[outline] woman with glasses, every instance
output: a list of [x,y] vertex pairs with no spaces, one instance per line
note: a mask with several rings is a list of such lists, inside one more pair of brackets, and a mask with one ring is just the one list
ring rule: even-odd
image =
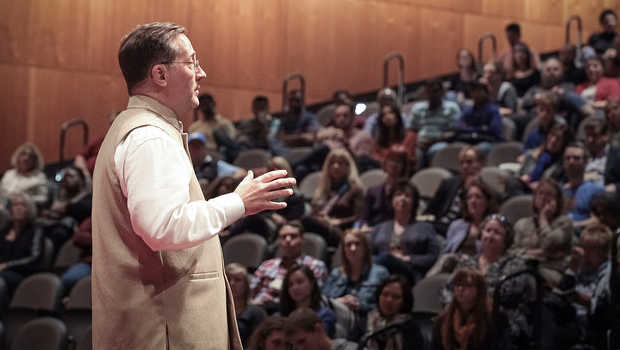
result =
[[567,267],[567,259],[572,248],[573,232],[572,220],[562,213],[564,201],[561,187],[554,179],[546,178],[540,181],[535,191],[532,204],[534,215],[520,219],[515,225],[515,244],[511,252],[526,259],[536,260],[539,264],[539,271],[544,279],[549,283],[555,286],[560,282]]
[[433,349],[448,350],[491,349],[494,324],[491,318],[491,311],[487,302],[487,286],[483,274],[474,268],[464,267],[456,271],[453,279],[454,297],[445,310],[436,319],[433,331]]
[[372,263],[370,247],[366,233],[360,229],[349,229],[343,234],[339,247],[342,258],[342,265],[333,269],[330,273],[326,284],[323,289],[323,294],[327,297],[342,303],[358,315],[365,317],[367,312],[376,308],[375,297],[375,293],[380,283],[388,277],[389,273],[385,267]]

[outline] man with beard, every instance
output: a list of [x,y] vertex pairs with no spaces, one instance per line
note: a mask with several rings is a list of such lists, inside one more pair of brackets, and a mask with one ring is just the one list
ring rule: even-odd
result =
[[564,67],[559,59],[555,58],[550,58],[545,62],[542,73],[541,84],[530,88],[522,98],[523,103],[523,107],[528,113],[516,121],[518,127],[520,126],[524,127],[529,121],[535,117],[535,110],[536,100],[540,93],[547,91],[553,92],[557,95],[559,100],[558,107],[558,113],[564,117],[572,131],[575,133],[579,123],[584,118],[594,114],[594,110],[589,106],[583,98],[574,92],[574,84],[569,82],[564,82]]

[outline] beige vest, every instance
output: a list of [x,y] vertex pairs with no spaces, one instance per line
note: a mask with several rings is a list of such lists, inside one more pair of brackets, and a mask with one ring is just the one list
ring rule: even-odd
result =
[[[93,191],[93,261],[92,285],[93,321],[93,349],[241,349],[231,292],[224,273],[222,254],[219,238],[215,237],[193,248],[176,251],[152,251],[132,229],[126,199],[122,192],[114,170],[114,155],[116,147],[134,129],[148,125],[156,126],[164,131],[187,151],[187,134],[182,134],[175,125],[179,124],[171,110],[152,99],[142,96],[135,96],[130,99],[128,109],[119,115],[111,127],[101,147],[94,172]],[[198,181],[193,175],[189,187],[190,201],[204,200]],[[191,172],[191,163],[188,156],[188,168]]]

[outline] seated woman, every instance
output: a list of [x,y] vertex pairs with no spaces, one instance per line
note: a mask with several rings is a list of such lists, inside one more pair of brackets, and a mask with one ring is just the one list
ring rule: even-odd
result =
[[401,113],[399,107],[395,104],[388,104],[383,106],[378,117],[377,124],[377,132],[374,137],[374,141],[371,154],[372,158],[379,162],[383,162],[392,146],[397,145],[401,145],[407,153],[408,160],[413,164],[415,164],[416,133],[409,129],[405,129],[403,119],[398,117]]
[[[293,191],[292,195],[282,198],[273,199],[273,201],[283,201],[287,203],[287,207],[275,211],[271,210],[262,212],[254,215],[244,217],[232,224],[228,229],[229,233],[225,238],[229,238],[237,234],[245,232],[251,232],[259,234],[266,238],[268,242],[273,243],[277,237],[276,227],[280,226],[292,220],[300,219],[306,211],[306,204],[305,199],[299,190],[296,184],[290,187]],[[290,177],[292,177],[292,170],[287,160],[279,155],[270,159],[266,166],[267,172],[275,170],[286,170]]]
[[324,237],[328,245],[333,247],[337,246],[343,231],[352,227],[354,222],[358,219],[362,211],[364,200],[364,195],[355,162],[349,152],[344,149],[336,149],[330,152],[323,166],[321,178],[312,200],[312,215],[303,217],[302,222],[306,231],[316,233]]
[[529,217],[521,218],[515,225],[515,243],[511,253],[527,259],[533,259],[539,261],[539,271],[544,279],[552,285],[557,285],[561,280],[567,266],[566,259],[572,250],[573,231],[572,222],[567,216],[562,214],[563,206],[563,195],[561,187],[554,179],[546,178],[540,181],[535,191],[532,204],[534,215]]
[[369,188],[366,193],[363,211],[360,220],[362,227],[367,228],[373,227],[379,223],[388,220],[391,216],[387,202],[387,196],[394,184],[400,179],[406,178],[408,174],[408,161],[407,154],[402,147],[391,147],[382,164],[382,168],[387,175],[386,181],[382,184],[376,185]]
[[[477,270],[484,276],[489,296],[493,296],[495,289],[502,277],[527,268],[525,260],[507,253],[514,239],[512,227],[505,217],[497,214],[493,214],[486,217],[481,225],[481,248],[479,253],[459,262],[455,269],[468,268]],[[512,301],[508,306],[504,305],[504,311],[508,316],[511,336],[515,343],[526,342],[531,336],[529,322],[527,318],[530,313],[527,301],[529,296],[533,295],[533,282],[524,275],[505,284],[502,289],[501,302]],[[444,305],[452,302],[455,289],[455,273],[451,279],[441,290],[440,299]]]
[[12,294],[15,289],[25,277],[37,271],[38,266],[43,250],[43,244],[44,234],[42,228],[35,223],[37,212],[36,204],[28,194],[18,192],[10,195],[8,205],[10,216],[10,220],[4,227],[0,228],[0,276],[5,280],[9,293]]
[[272,315],[263,320],[253,333],[250,342],[249,350],[283,350],[287,349],[286,337],[284,329],[286,321],[284,317],[276,315]]
[[226,276],[229,282],[234,301],[237,322],[242,343],[247,347],[251,335],[255,328],[267,317],[267,313],[261,306],[249,304],[251,293],[248,274],[246,269],[241,264],[235,263],[226,264],[225,270]]
[[464,48],[457,51],[457,60],[456,60],[459,74],[450,80],[450,84],[449,93],[456,93],[455,102],[462,104],[467,99],[471,98],[470,93],[471,83],[478,81],[479,76],[474,55],[470,50]]
[[500,115],[510,115],[516,113],[518,102],[518,96],[515,88],[509,81],[505,81],[505,72],[502,63],[498,61],[491,60],[484,65],[482,77],[478,80],[487,86],[489,95],[492,100],[496,102],[500,109]]
[[[381,349],[401,350],[412,349],[421,349],[425,346],[420,329],[416,322],[411,320],[410,315],[413,305],[413,294],[411,285],[406,278],[398,275],[391,275],[379,286],[376,296],[378,309],[369,312],[366,327],[366,337],[370,337],[366,344],[368,350]],[[402,327],[383,333],[374,337],[370,336],[373,332],[379,332],[383,329],[394,325],[401,323]],[[379,346],[380,341],[384,346]]]
[[286,317],[294,310],[301,307],[308,307],[315,311],[322,320],[325,331],[330,338],[333,338],[335,334],[336,316],[334,312],[328,307],[322,305],[322,295],[315,276],[311,269],[305,265],[301,264],[296,264],[289,269],[284,278],[282,285],[282,294],[280,300],[280,314]]
[[92,200],[92,194],[87,182],[87,180],[83,172],[71,164],[62,170],[62,177],[59,190],[50,207],[41,210],[40,216],[45,219],[46,231],[47,236],[51,238],[57,251],[61,247],[63,243],[70,239],[74,230],[82,221],[91,216]]
[[439,244],[433,226],[426,222],[417,222],[416,218],[419,198],[418,190],[407,180],[398,181],[391,190],[388,198],[388,202],[393,213],[393,218],[375,226],[371,238],[372,251],[375,256],[375,262],[386,267],[390,273],[403,275],[413,284],[419,280],[435,262],[439,253]]
[[487,299],[487,289],[484,277],[479,271],[471,268],[460,268],[455,274],[453,279],[454,291],[454,297],[448,306],[437,318],[434,325],[433,334],[434,349],[449,350],[480,349],[492,349],[492,344],[494,327]]
[[515,88],[518,97],[522,97],[526,93],[528,89],[539,84],[541,80],[541,74],[537,67],[532,66],[532,54],[527,45],[521,42],[519,42],[513,46],[513,64],[512,71],[508,73],[508,78]]
[[486,216],[497,211],[498,207],[498,196],[490,187],[478,180],[472,179],[465,185],[464,197],[461,202],[462,218],[457,219],[451,223],[448,229],[445,243],[441,250],[441,255],[434,267],[427,275],[428,276],[438,273],[452,272],[457,262],[468,257],[478,255],[480,252],[481,225]]
[[62,274],[61,279],[65,295],[68,295],[75,284],[82,278],[91,275],[92,271],[92,221],[90,217],[81,223],[73,234],[72,239],[72,243],[80,250],[79,261],[71,266]]
[[348,229],[343,235],[338,249],[339,249],[342,256],[342,266],[332,269],[330,273],[326,284],[323,289],[323,293],[326,297],[334,299],[345,305],[359,316],[365,316],[369,311],[376,309],[375,298],[376,289],[383,280],[389,276],[387,269],[379,265],[373,264],[371,260],[370,247],[366,233],[359,229]]
[[593,107],[602,112],[606,105],[608,99],[620,99],[620,82],[616,79],[603,76],[604,72],[604,64],[603,59],[599,56],[593,56],[586,59],[586,63],[585,67],[588,81],[580,84],[575,87],[575,92],[580,95]]
[[43,156],[37,146],[31,143],[24,143],[17,148],[11,157],[11,164],[13,168],[6,171],[0,181],[0,208],[4,205],[11,194],[21,192],[29,194],[39,207],[47,203],[49,198],[49,190],[46,177],[43,172],[44,162]]
[[552,126],[543,144],[535,149],[529,150],[524,153],[519,179],[531,189],[535,189],[538,183],[543,177],[557,175],[561,171],[562,167],[561,162],[565,147],[574,139],[572,133],[566,124],[557,123]]

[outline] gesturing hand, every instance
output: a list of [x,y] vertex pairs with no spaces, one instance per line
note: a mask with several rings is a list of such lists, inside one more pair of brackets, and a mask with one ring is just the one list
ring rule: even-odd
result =
[[245,215],[252,215],[260,212],[264,210],[278,210],[286,207],[286,202],[272,202],[273,199],[289,196],[293,194],[292,188],[285,188],[295,184],[295,179],[286,177],[288,173],[284,170],[276,170],[255,178],[252,171],[248,171],[246,176],[237,187],[234,192],[240,196],[245,206]]

